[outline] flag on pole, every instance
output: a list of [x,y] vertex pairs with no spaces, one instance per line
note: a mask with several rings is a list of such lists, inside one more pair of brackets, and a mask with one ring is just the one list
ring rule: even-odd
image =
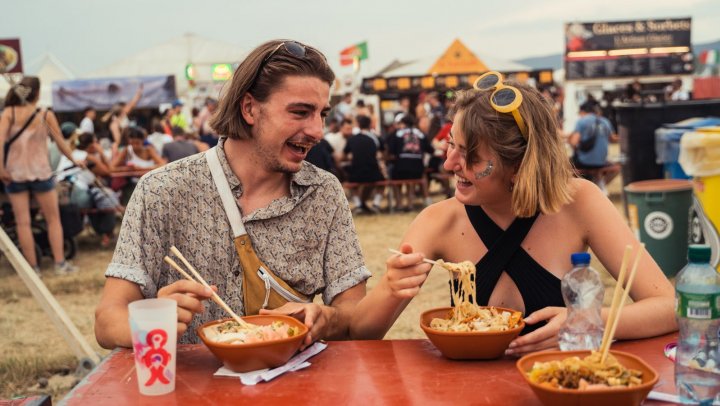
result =
[[368,55],[367,42],[365,41],[343,49],[340,53],[340,62],[341,66],[346,66],[356,64],[361,60],[368,59]]
[[719,55],[718,50],[712,49],[710,50],[706,50],[702,52],[701,51],[700,57],[699,59],[702,64],[707,65],[717,65],[719,61]]

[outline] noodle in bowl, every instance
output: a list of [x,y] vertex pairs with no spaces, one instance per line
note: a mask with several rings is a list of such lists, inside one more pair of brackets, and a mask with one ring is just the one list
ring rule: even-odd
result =
[[293,317],[278,315],[258,315],[241,317],[245,322],[259,326],[251,331],[242,331],[231,318],[213,321],[204,324],[196,330],[199,337],[213,354],[222,361],[225,367],[235,372],[246,372],[260,369],[277,367],[283,365],[297,352],[308,332],[308,328],[302,323]]
[[658,380],[658,373],[639,358],[629,353],[611,350],[606,364],[600,364],[598,352],[593,354],[589,351],[545,351],[528,354],[517,361],[516,366],[533,391],[543,404],[563,406],[568,405],[640,405]]
[[[462,360],[481,359],[495,359],[503,356],[510,342],[517,337],[526,324],[520,317],[512,327],[508,324],[501,326],[496,325],[494,329],[487,328],[482,324],[486,322],[477,322],[482,326],[476,330],[472,329],[476,321],[471,321],[465,325],[455,324],[452,320],[455,308],[449,307],[428,310],[421,315],[420,324],[428,338],[445,358]],[[509,319],[515,314],[520,313],[512,309],[497,307],[479,306],[475,306],[478,314],[496,314],[494,324],[499,320]]]

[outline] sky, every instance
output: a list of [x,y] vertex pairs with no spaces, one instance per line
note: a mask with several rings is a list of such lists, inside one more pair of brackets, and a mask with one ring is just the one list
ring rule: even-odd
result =
[[234,44],[247,51],[267,40],[278,38],[292,38],[314,46],[325,53],[339,76],[351,73],[351,68],[339,66],[339,51],[361,41],[368,41],[369,58],[362,66],[361,75],[369,76],[396,59],[409,60],[440,54],[458,37],[472,50],[499,58],[512,60],[563,52],[563,23],[576,21],[580,22],[692,17],[692,43],[720,40],[720,0],[447,0],[443,1],[409,0],[303,0],[220,0],[206,1],[172,0],[4,0],[0,14],[0,38],[20,38],[24,63],[26,67],[47,52],[54,54],[78,77],[147,48],[189,33]]

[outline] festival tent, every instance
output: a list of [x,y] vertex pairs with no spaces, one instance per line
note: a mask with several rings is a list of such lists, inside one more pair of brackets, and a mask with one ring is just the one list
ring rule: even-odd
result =
[[[26,66],[25,72],[27,75],[38,76],[41,82],[41,87],[39,105],[44,106],[52,106],[52,86],[53,82],[61,80],[69,80],[75,78],[75,74],[61,61],[53,53],[46,53]],[[0,97],[4,97],[7,93],[10,87],[9,83],[5,80],[0,80]],[[18,81],[22,75],[14,75]]]
[[541,70],[535,70],[528,66],[515,62],[505,60],[472,50],[459,39],[455,39],[445,51],[434,56],[423,57],[408,61],[394,60],[373,76],[364,78],[361,87],[361,92],[367,94],[378,94],[380,98],[393,100],[402,95],[414,95],[433,90],[441,92],[471,87],[475,79],[484,72],[491,70],[499,71],[520,81],[531,81],[538,85],[552,84],[553,78],[551,69]]
[[150,47],[106,66],[90,72],[86,77],[91,78],[136,77],[174,75],[177,88],[177,94],[181,97],[187,97],[191,89],[190,82],[186,76],[186,69],[188,65],[192,65],[196,75],[194,84],[213,84],[212,71],[213,64],[234,64],[240,61],[248,51],[242,47],[222,41],[208,39],[192,34],[186,34],[155,46]]
[[408,61],[401,61],[395,60],[378,72],[377,76],[389,77],[394,76],[412,76],[428,74],[462,73],[481,72],[489,70],[504,72],[529,71],[530,67],[519,63],[498,58],[487,54],[474,51],[467,47],[457,38],[446,51],[439,57],[435,55],[422,57]]

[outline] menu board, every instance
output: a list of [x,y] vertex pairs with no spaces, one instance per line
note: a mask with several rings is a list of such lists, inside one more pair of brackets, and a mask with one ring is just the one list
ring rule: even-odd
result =
[[644,20],[616,22],[568,23],[565,27],[566,38],[565,63],[566,79],[570,80],[615,77],[689,74],[694,71],[694,63],[690,39],[691,19]]

